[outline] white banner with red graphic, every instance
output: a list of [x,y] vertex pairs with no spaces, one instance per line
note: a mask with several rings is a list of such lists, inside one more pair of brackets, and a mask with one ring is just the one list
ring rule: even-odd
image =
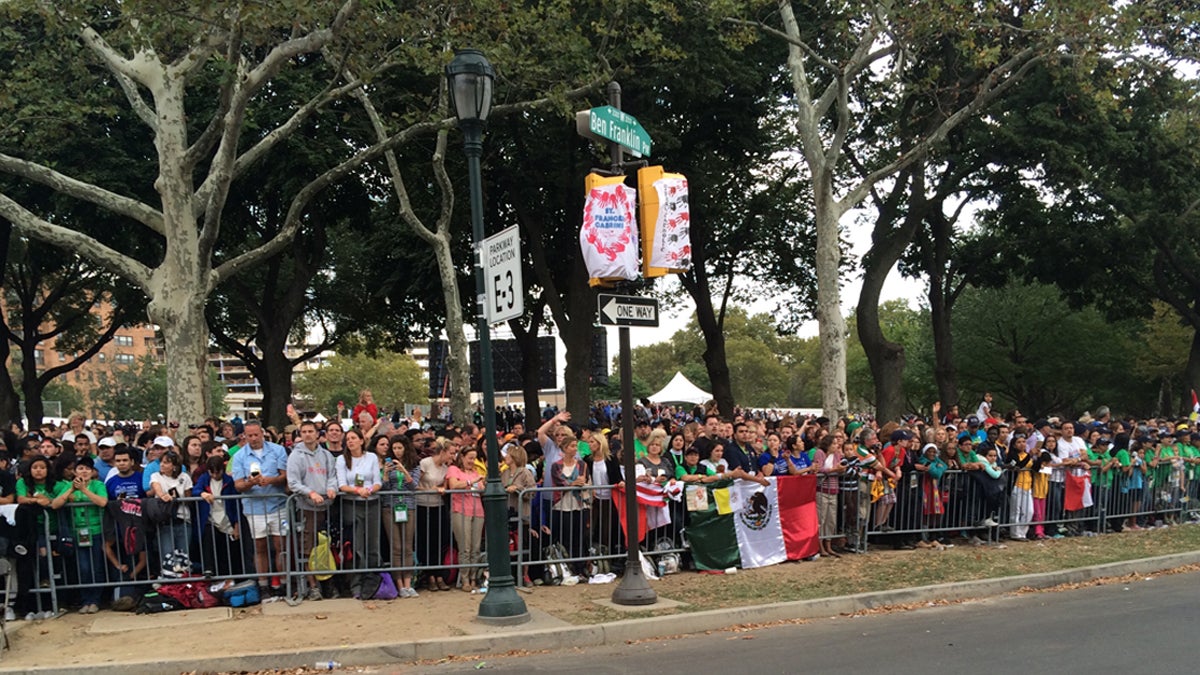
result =
[[623,184],[623,177],[608,179],[593,174],[588,177],[589,191],[586,198],[580,240],[584,260],[589,276],[593,279],[613,280],[618,279],[633,280],[637,278],[639,250],[636,217],[636,190]]

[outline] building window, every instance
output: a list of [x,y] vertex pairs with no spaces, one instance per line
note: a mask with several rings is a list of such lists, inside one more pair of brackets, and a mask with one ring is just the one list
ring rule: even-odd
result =
[[123,347],[132,347],[134,343],[133,337],[129,336],[123,336],[119,335],[115,337],[115,345]]
[[66,353],[63,351],[57,351],[57,358],[60,363],[63,362],[67,361]]
[[119,364],[130,365],[134,363],[135,359],[134,355],[129,354],[120,353],[115,355],[115,362]]
[[35,363],[40,364],[44,364],[44,352],[39,349],[34,349],[34,359]]
[[107,361],[107,357],[105,353],[100,351],[97,355],[99,363],[104,363]]

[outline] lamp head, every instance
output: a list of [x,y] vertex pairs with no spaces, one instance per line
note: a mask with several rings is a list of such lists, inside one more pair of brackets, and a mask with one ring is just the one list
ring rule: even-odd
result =
[[445,71],[449,86],[450,99],[459,122],[475,122],[482,123],[486,121],[491,108],[495,71],[481,51],[474,49],[456,50],[454,58],[447,66]]

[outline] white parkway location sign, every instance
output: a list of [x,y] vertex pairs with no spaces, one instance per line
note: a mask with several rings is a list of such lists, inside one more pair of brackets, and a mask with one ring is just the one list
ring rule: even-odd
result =
[[484,312],[488,323],[494,324],[522,316],[524,312],[524,290],[523,286],[519,230],[517,226],[512,226],[482,241],[481,253],[485,284]]
[[658,302],[654,298],[600,294],[597,299],[601,325],[652,327],[659,326]]

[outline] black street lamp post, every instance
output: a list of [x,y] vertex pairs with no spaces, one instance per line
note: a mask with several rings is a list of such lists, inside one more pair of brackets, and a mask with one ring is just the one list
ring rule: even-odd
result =
[[489,572],[488,591],[480,604],[477,617],[481,622],[498,625],[510,625],[527,622],[531,618],[524,601],[517,592],[511,569],[507,523],[507,497],[500,480],[495,418],[493,369],[489,327],[485,311],[485,287],[482,244],[484,237],[480,160],[482,152],[482,134],[491,106],[495,71],[481,52],[473,49],[458,50],[446,70],[451,102],[464,137],[464,147],[468,162],[471,217],[475,250],[475,279],[477,298],[477,327],[481,359],[480,366],[487,459],[487,481],[482,499],[485,513],[486,548]]

